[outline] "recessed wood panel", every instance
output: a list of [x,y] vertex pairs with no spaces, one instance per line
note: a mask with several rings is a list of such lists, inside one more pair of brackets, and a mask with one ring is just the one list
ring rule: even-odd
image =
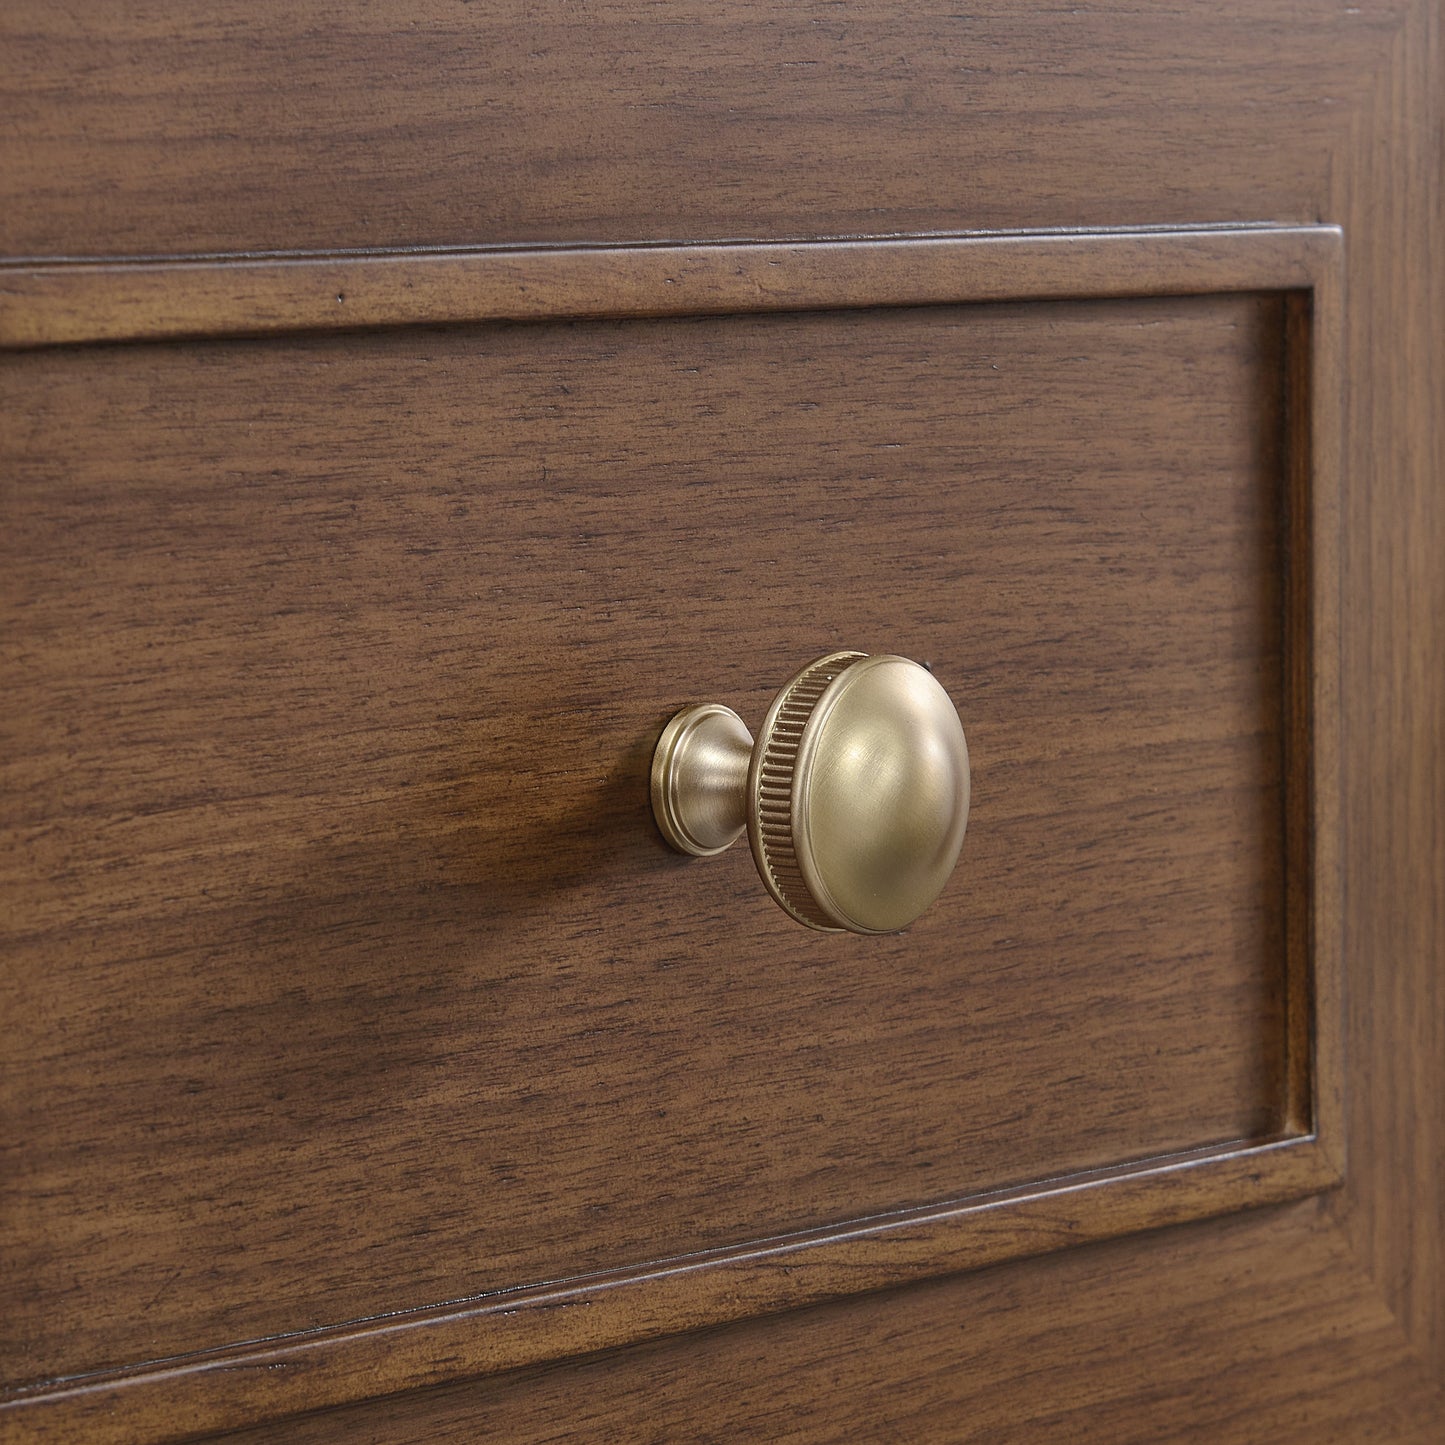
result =
[[[1276,294],[519,326],[38,353],[5,363],[21,426],[7,436],[5,711],[8,1187],[3,1260],[15,1287],[3,1351],[13,1381],[101,1368],[784,1233],[1182,1149],[1272,1135],[1285,1127],[1284,800],[1282,761],[1284,302]],[[906,936],[879,940],[810,937],[768,902],[744,853],[702,864],[670,855],[646,813],[648,751],[678,704],[715,695],[754,720],[798,661],[843,644],[925,659],[959,704],[974,757],[974,811],[960,871],[939,906]]]
[[[400,774],[401,741],[342,751],[369,728],[328,702],[263,717],[274,679],[236,652],[242,622],[216,623],[206,588],[228,589],[261,648],[277,634],[217,527],[270,568],[293,618],[355,667],[311,673],[317,697],[373,676],[361,653],[392,660],[383,706],[425,732],[404,682],[438,683],[410,620],[352,647],[342,611],[327,634],[296,599],[307,555],[319,611],[349,563],[262,482],[248,521],[228,422],[203,456],[218,379],[205,373],[188,421],[177,390],[19,382],[35,357],[0,358],[0,847],[0,1376],[111,1358],[119,1370],[0,1392],[0,1441],[131,1445],[249,1426],[253,1439],[369,1440],[594,1434],[1150,1441],[1440,1439],[1445,1128],[1440,958],[1445,917],[1445,692],[1438,686],[1445,614],[1445,410],[1439,406],[1445,277],[1440,10],[1431,0],[1262,4],[896,5],[412,3],[386,9],[210,0],[176,8],[11,0],[0,27],[0,347],[530,318],[1255,291],[1284,294],[1285,513],[1280,530],[1283,955],[1282,1134],[961,1197],[830,1228],[245,1344],[230,1329],[325,1313],[343,1295],[435,1299],[404,1229],[430,1227],[456,1266],[462,1222],[399,1223],[401,1132],[446,1122],[393,1042],[455,1082],[464,1029],[414,985],[455,943],[400,945],[402,928],[442,917],[460,865],[434,790],[495,798],[479,731],[459,773]],[[584,894],[582,799],[559,855],[519,828],[520,870],[551,881],[553,918],[554,957],[616,947],[616,929],[573,927],[609,880],[658,860],[622,851],[630,752],[595,845],[606,861]],[[148,602],[83,518],[112,444],[117,486],[164,481],[106,522],[138,555],[179,533]],[[285,1214],[264,1204],[302,1135],[322,1205]],[[468,621],[459,673],[499,665],[467,602],[445,586],[431,636]],[[766,677],[739,667],[730,699],[755,721],[759,697],[799,659],[776,628]],[[707,922],[757,948],[742,859]],[[168,467],[224,479],[228,521],[199,522]],[[296,410],[321,424],[307,464],[245,452],[244,469],[313,482],[326,427],[314,402]],[[418,1176],[455,1167],[458,1130],[406,1145]],[[49,645],[31,623],[68,591],[59,626],[115,668]],[[206,684],[189,703],[141,643],[147,616],[160,651]],[[185,1014],[211,1004],[207,1086],[186,1100],[200,1052]],[[251,1049],[292,1071],[266,1120]],[[395,1087],[366,1117],[366,1038]],[[309,792],[257,750],[334,775]],[[1162,1229],[1326,1187],[1329,1198]],[[627,1139],[646,1174],[677,1133]],[[945,277],[923,246],[988,258]],[[420,447],[404,434],[389,456],[404,489]],[[533,783],[586,781],[586,751]],[[29,266],[22,258],[90,255],[116,266]],[[374,566],[376,595],[405,610],[407,590]],[[254,406],[249,420],[286,446],[298,436]],[[376,1214],[355,1150],[380,1159]],[[1306,257],[1302,267],[1259,262],[1265,241]],[[377,393],[352,372],[334,412]],[[101,785],[89,815],[66,766]],[[768,244],[701,248],[671,242],[731,236]],[[598,285],[601,245],[621,253],[617,275]],[[736,1006],[717,982],[699,1022]],[[291,533],[295,571],[276,573],[281,531]],[[958,934],[955,911],[911,948]],[[297,672],[302,630],[273,653]],[[1218,994],[1177,1000],[1205,1022]],[[622,1047],[578,1031],[603,1063]],[[573,1150],[591,1180],[602,1143]],[[293,907],[302,941],[275,946]]]

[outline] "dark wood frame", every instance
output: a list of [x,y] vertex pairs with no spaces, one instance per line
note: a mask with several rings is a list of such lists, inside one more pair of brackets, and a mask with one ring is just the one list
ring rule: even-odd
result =
[[1275,1136],[1145,1160],[627,1269],[548,1284],[23,1390],[0,1403],[0,1439],[131,1439],[138,1412],[167,1440],[499,1371],[1307,1195],[1333,1187],[1343,1176],[1339,703],[1339,481],[1343,242],[1338,227],[1257,227],[1079,233],[1061,232],[810,243],[409,252],[0,266],[0,349],[414,325],[1253,292],[1283,293],[1286,305],[1285,656],[1287,1070],[1282,1126]]

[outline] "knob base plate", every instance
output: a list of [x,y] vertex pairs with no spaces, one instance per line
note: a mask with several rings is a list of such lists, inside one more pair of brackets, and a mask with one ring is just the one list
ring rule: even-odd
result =
[[651,800],[656,823],[668,843],[678,851],[697,857],[713,856],[728,849],[744,831],[746,820],[746,788],[753,738],[739,716],[725,705],[695,704],[679,711],[665,727],[654,752],[651,776]]

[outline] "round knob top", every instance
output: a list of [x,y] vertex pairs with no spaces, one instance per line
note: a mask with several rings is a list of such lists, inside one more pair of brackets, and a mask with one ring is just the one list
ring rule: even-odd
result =
[[904,929],[936,899],[953,871],[964,838],[970,799],[969,757],[962,727],[951,701],[928,669],[899,656],[831,653],[805,668],[777,694],[755,743],[736,712],[717,703],[695,704],[678,712],[664,728],[654,751],[650,785],[654,816],[665,839],[680,851],[704,858],[724,851],[746,829],[760,874],[771,895],[794,919],[814,929],[876,934]]
[[906,927],[938,897],[952,872],[963,843],[970,799],[969,759],[963,729],[951,699],[926,668],[898,656],[841,652],[820,659],[798,674],[779,694],[765,720],[753,752],[747,785],[749,838],[765,884],[787,912],[810,927],[887,934]]

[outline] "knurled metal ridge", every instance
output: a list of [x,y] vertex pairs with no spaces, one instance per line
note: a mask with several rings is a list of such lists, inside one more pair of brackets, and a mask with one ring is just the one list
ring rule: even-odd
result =
[[867,655],[862,653],[841,653],[822,658],[800,673],[785,689],[770,712],[771,724],[764,738],[753,798],[758,858],[766,880],[780,903],[798,919],[816,928],[838,931],[840,925],[817,904],[803,877],[793,842],[793,809],[795,766],[804,731],[819,701],[838,676]]

